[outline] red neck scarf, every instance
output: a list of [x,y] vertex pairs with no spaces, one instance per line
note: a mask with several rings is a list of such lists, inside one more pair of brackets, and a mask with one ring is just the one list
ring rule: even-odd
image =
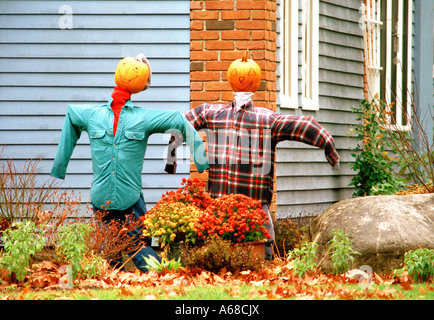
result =
[[111,96],[113,99],[112,104],[111,102],[111,107],[114,113],[113,135],[116,135],[116,132],[120,114],[122,109],[125,104],[131,97],[131,93],[124,89],[117,86],[115,86]]

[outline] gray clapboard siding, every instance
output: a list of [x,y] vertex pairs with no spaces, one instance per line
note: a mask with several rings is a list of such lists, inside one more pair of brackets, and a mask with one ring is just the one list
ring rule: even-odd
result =
[[[151,108],[184,111],[188,110],[190,101],[189,74],[190,34],[189,1],[185,0],[166,1],[0,1],[0,117],[0,145],[6,145],[4,156],[15,159],[18,166],[28,159],[42,156],[39,182],[50,179],[49,175],[57,147],[66,110],[68,104],[102,104],[107,102],[114,87],[114,71],[121,58],[142,52],[147,56],[153,71],[152,86],[147,91],[131,96],[135,105]],[[144,195],[149,208],[159,200],[165,191],[178,188],[182,178],[189,176],[189,153],[187,145],[180,149],[177,175],[167,175],[164,171],[168,135],[156,134],[150,138],[142,175]],[[62,188],[72,190],[81,195],[81,199],[84,204],[88,202],[92,173],[90,150],[87,134],[83,133],[72,156]],[[67,4],[72,11],[72,29],[60,29],[58,20],[64,15],[58,9]]]
[[[8,96],[3,100],[8,101],[27,101],[40,100],[50,102],[51,100],[68,102],[70,100],[83,101],[81,103],[92,102],[92,99],[98,99],[94,101],[104,101],[105,104],[109,98],[113,88],[89,87],[85,86],[76,88],[70,87],[44,87],[43,89],[36,87],[23,86],[21,87],[4,87],[0,88],[0,96],[4,97]],[[153,88],[136,95],[153,101],[160,100],[163,96],[165,101],[170,102],[174,102],[182,100],[189,99],[189,87],[184,88],[180,87],[169,88]],[[132,100],[137,101],[133,95]]]
[[[73,22],[74,28],[85,29],[118,29],[122,30],[141,29],[156,29],[160,30],[169,29],[185,29],[189,24],[189,17],[184,14],[179,15],[161,14],[157,15],[147,14],[121,15],[117,14],[112,14],[100,15],[96,20],[94,15],[86,14],[73,13]],[[0,11],[0,28],[15,29],[57,29],[59,25],[58,15],[46,15],[42,14],[36,15],[25,15],[26,22],[24,26],[20,20],[24,16],[21,14],[4,14]],[[170,24],[165,23],[170,19]]]
[[[49,116],[53,115],[64,116],[67,110],[67,106],[64,101],[50,101],[50,103],[43,101],[33,101],[31,105],[35,108],[29,109],[29,102],[19,101],[14,101],[13,104],[14,108],[10,108],[10,102],[0,101],[0,110],[2,110],[2,115],[14,116],[20,116],[24,114],[29,116],[33,115],[44,116]],[[148,108],[174,110],[188,110],[189,106],[189,102],[183,101],[172,102],[162,101],[147,101],[143,100],[137,99],[133,99],[134,104],[141,106],[145,106]],[[85,102],[79,101],[74,100],[70,104],[80,104]],[[95,101],[96,104],[102,104],[108,101]],[[111,90],[109,90],[110,94]]]
[[62,1],[0,1],[0,12],[10,14],[20,14],[24,15],[28,14],[59,15],[58,11],[61,6],[67,4],[73,6],[73,14],[98,15],[96,16],[110,14],[117,16],[122,15],[132,16],[140,14],[155,14],[158,16],[164,14],[186,14],[189,10],[189,3],[182,0],[166,1],[162,0],[148,1],[139,0],[139,1],[77,1],[73,0],[68,2]]
[[[276,159],[276,173],[277,181],[276,190],[277,214],[279,218],[287,217],[314,216],[320,214],[332,204],[337,201],[351,197],[353,189],[348,186],[354,174],[348,164],[354,161],[351,155],[351,150],[357,142],[350,133],[350,126],[356,124],[355,116],[351,111],[351,107],[357,106],[363,98],[363,34],[359,26],[360,12],[359,14],[360,1],[354,0],[350,1],[337,0],[333,1],[320,1],[319,32],[319,111],[311,111],[280,108],[282,114],[311,115],[327,129],[334,137],[341,160],[341,170],[335,172],[326,161],[322,150],[295,142],[284,142],[279,144]],[[300,102],[302,73],[300,64],[301,58],[300,46],[302,34],[300,20],[299,25],[299,78],[298,89]],[[277,58],[281,57],[279,44]],[[281,73],[278,72],[278,81]],[[301,0],[299,6],[303,5]]]
[[[139,45],[142,43],[164,43],[167,38],[167,34],[168,30],[131,30],[97,29],[85,29],[86,34],[83,34],[82,30],[62,30],[66,34],[61,34],[56,30],[47,29],[39,30],[44,32],[34,32],[33,30],[25,29],[18,30],[14,29],[2,29],[0,32],[0,37],[4,42],[13,43],[52,43],[61,44],[66,43],[93,44],[122,43],[124,39],[128,39],[128,43],[135,43]],[[170,30],[171,37],[173,37],[172,43],[184,43],[189,41],[189,34],[182,30]],[[29,31],[24,34],[23,31]]]
[[[51,73],[72,74],[76,73],[81,74],[100,74],[105,76],[109,76],[114,79],[114,71],[119,61],[122,56],[109,58],[95,58],[99,50],[94,52],[89,52],[90,58],[81,57],[79,58],[62,58],[48,59],[47,57],[39,58],[24,58],[6,57],[1,59],[0,63],[0,67],[3,72],[30,73]],[[149,60],[153,73],[180,73],[185,72],[185,66],[190,63],[181,58],[168,58],[164,59],[150,58]],[[139,45],[136,50],[132,50],[127,54],[132,55],[139,50],[145,52]],[[103,48],[98,49],[103,51]]]
[[[92,167],[90,159],[77,158],[79,159],[72,158],[70,161],[70,166],[68,169],[68,174],[92,174]],[[152,159],[147,157],[146,167],[145,165],[143,168],[142,174],[154,174],[152,173],[162,174],[164,173],[165,161],[161,159]],[[41,166],[41,170],[39,172],[44,175],[50,175],[50,166],[52,159],[43,158],[40,162]],[[189,159],[184,159],[185,161],[180,160],[178,163],[178,168],[182,171],[188,171],[190,164]],[[15,159],[14,162],[17,167],[22,167],[26,160],[24,159]]]
[[[133,44],[125,43],[120,46],[106,46],[101,51],[101,44],[83,44],[79,43],[73,44],[65,43],[60,46],[56,44],[39,43],[33,43],[30,52],[28,45],[24,43],[3,43],[0,47],[0,58],[5,58],[10,57],[10,53],[13,52],[15,58],[88,58],[90,54],[97,53],[100,59],[126,56],[137,49],[137,44]],[[144,43],[140,45],[140,49],[147,54],[148,60],[152,61],[152,65],[156,72],[160,71],[164,64],[165,59],[171,59],[175,58],[184,59],[189,53],[189,44],[182,44],[178,43],[174,44],[167,43],[149,44]],[[163,63],[157,67],[153,65],[158,62],[157,58],[162,58]],[[89,70],[90,73],[95,70]],[[172,67],[176,67],[174,64]]]

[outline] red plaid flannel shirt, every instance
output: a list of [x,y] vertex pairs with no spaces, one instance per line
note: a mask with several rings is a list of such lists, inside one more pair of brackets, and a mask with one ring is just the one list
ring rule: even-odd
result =
[[209,183],[208,188],[212,197],[219,197],[226,194],[239,193],[247,195],[264,203],[270,204],[272,198],[276,144],[281,141],[288,140],[301,142],[324,149],[326,158],[332,166],[339,160],[333,137],[313,117],[303,116],[281,115],[267,109],[253,106],[253,102],[249,102],[238,111],[234,108],[234,103],[228,105],[216,104],[203,104],[185,113],[185,116],[198,131],[204,130],[207,132],[209,172]]

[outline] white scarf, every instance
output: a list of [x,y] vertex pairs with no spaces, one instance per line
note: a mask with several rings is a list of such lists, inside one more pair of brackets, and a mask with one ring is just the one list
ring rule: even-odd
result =
[[253,92],[234,92],[235,102],[235,107],[238,112],[242,106],[251,101],[252,101]]

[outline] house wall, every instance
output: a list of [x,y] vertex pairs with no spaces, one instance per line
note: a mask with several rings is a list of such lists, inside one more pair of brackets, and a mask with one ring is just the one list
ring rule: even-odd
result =
[[[148,56],[153,72],[151,88],[132,97],[133,103],[138,106],[186,111],[190,106],[190,18],[190,1],[0,1],[0,145],[5,145],[4,156],[15,159],[18,165],[26,159],[42,156],[40,180],[48,179],[59,140],[67,104],[102,104],[107,102],[114,87],[114,72],[120,59],[126,56],[135,56],[141,52]],[[179,187],[182,178],[189,175],[189,158],[178,166],[178,175],[168,175],[164,172],[166,149],[169,136],[153,135],[150,139],[142,176],[144,193],[149,209],[165,191]],[[75,190],[75,194],[80,194],[84,204],[88,201],[92,175],[90,149],[87,134],[83,133],[73,154],[62,187]]]
[[419,114],[419,118],[424,120],[426,127],[426,133],[432,145],[433,141],[434,119],[434,86],[430,83],[434,77],[433,60],[434,60],[433,49],[434,38],[433,34],[434,22],[434,0],[414,0],[414,13],[415,17],[414,21],[414,49],[413,53],[414,61],[414,79],[416,87],[414,93],[415,99]]
[[[351,149],[358,143],[350,134],[350,126],[356,123],[355,115],[351,112],[351,108],[357,106],[363,98],[363,59],[363,35],[362,30],[359,26],[360,15],[359,11],[360,1],[356,0],[345,1],[341,0],[321,0],[319,4],[319,111],[306,111],[301,108],[301,51],[299,47],[299,100],[299,109],[287,109],[278,100],[278,109],[282,114],[311,115],[329,131],[334,137],[338,151],[341,157],[341,169],[335,172],[325,160],[323,151],[297,142],[283,142],[278,145],[276,174],[277,178],[277,217],[285,217],[314,216],[320,214],[332,204],[340,200],[350,198],[354,190],[348,186],[354,173],[348,165],[354,160],[351,156]],[[278,84],[281,80],[281,54],[278,54]],[[278,3],[278,19],[276,26],[280,26],[280,4],[281,0]],[[278,53],[281,48],[280,29],[278,28]],[[301,31],[301,21],[299,21],[299,44],[303,35]],[[299,1],[300,17],[303,1]]]

